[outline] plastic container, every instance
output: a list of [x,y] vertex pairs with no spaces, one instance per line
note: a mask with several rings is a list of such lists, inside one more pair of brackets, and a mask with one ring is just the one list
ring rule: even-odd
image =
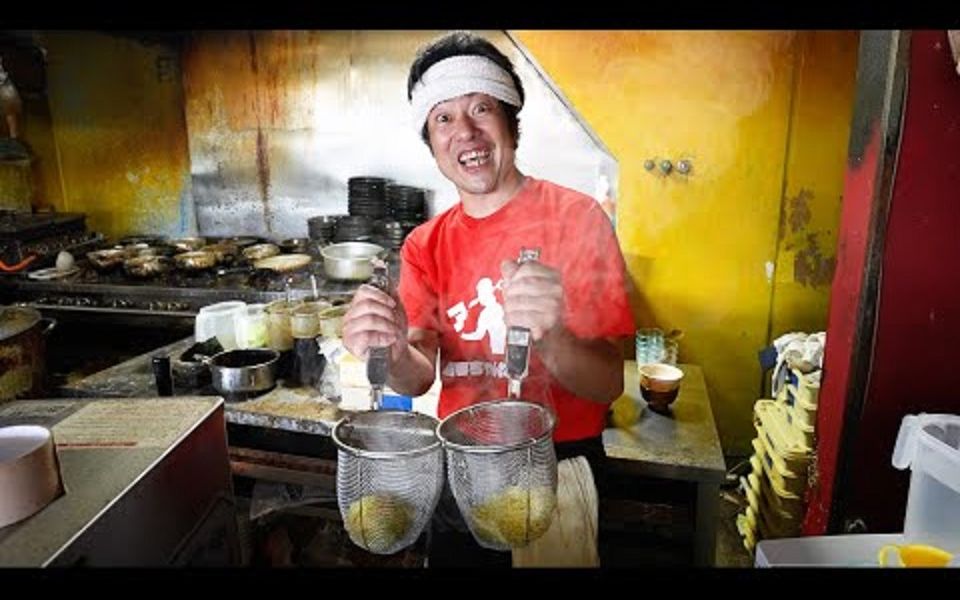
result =
[[772,459],[780,464],[781,471],[794,473],[803,472],[811,459],[813,448],[804,432],[787,422],[786,407],[771,400],[758,400],[754,407],[754,422],[758,435],[772,452]]
[[267,344],[267,320],[264,304],[250,304],[243,310],[235,315],[235,331],[237,347],[241,349],[264,348]]
[[816,407],[818,403],[818,399],[820,388],[819,380],[815,380],[810,373],[805,374],[795,369],[791,369],[786,387],[790,390],[793,399]]
[[947,414],[906,415],[901,423],[892,458],[892,465],[900,470],[908,468],[912,469],[904,525],[904,537],[908,542],[930,544],[952,552],[960,552],[960,416]]
[[[795,495],[802,496],[807,486],[807,474],[806,461],[792,460],[791,463],[798,470],[794,471],[786,469],[786,461],[781,457],[777,457],[776,453],[770,447],[766,446],[767,442],[766,438],[757,438],[760,447],[757,451],[756,457],[766,475],[778,488]],[[775,457],[780,459],[775,461]]]
[[[753,511],[765,524],[765,529],[768,533],[768,537],[783,537],[797,534],[801,530],[803,511],[790,512],[782,509],[780,505],[771,503],[770,498],[769,485],[767,491],[763,491],[763,484],[760,484],[759,489],[755,488],[753,483],[742,478],[741,483],[748,505]],[[757,456],[755,455],[750,458],[755,471],[751,475],[756,474],[754,481],[763,480],[762,467]]]
[[800,516],[804,514],[806,508],[806,504],[803,497],[786,491],[778,487],[765,473],[758,477],[757,484],[759,487],[761,496],[767,505],[782,513]]
[[321,311],[319,315],[321,335],[326,338],[342,338],[343,319],[348,308],[347,306],[334,306]]
[[756,523],[748,519],[746,514],[738,514],[736,517],[736,527],[743,539],[743,544],[747,551],[753,553],[757,543]]
[[291,313],[290,320],[290,324],[291,334],[293,338],[313,338],[321,334],[320,321],[320,315],[323,310],[330,307],[329,303],[321,301],[303,302],[294,307]]
[[267,320],[268,347],[278,351],[286,351],[293,349],[293,337],[291,329],[291,314],[295,304],[286,300],[277,300],[267,304],[265,309]]
[[755,553],[755,567],[880,567],[877,558],[879,550],[887,544],[898,544],[904,542],[900,534],[856,534],[854,535],[812,536],[783,539],[758,541]]
[[[803,494],[798,495],[785,490],[772,480],[766,468],[762,466],[760,471],[751,472],[747,477],[740,479],[746,494],[748,488],[761,499],[760,506],[768,506],[779,513],[793,517],[798,517],[804,514],[806,505],[803,499]],[[760,444],[755,438],[754,443]]]
[[236,336],[235,322],[238,316],[242,316],[247,306],[245,302],[239,301],[226,301],[205,306],[200,309],[195,320],[195,340],[199,343],[215,337],[225,350],[232,350],[238,348]]
[[796,423],[805,434],[807,430],[813,431],[815,427],[816,423],[817,403],[809,400],[811,396],[809,395],[800,394],[798,390],[795,386],[786,386],[788,390],[788,396],[790,399],[788,402],[787,412],[789,417],[788,421]]

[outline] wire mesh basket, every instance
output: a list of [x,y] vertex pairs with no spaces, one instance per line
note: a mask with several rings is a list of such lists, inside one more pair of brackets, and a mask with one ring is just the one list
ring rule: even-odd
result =
[[525,546],[545,533],[550,526],[555,512],[557,483],[557,464],[552,438],[556,415],[549,409],[536,403],[513,400],[500,400],[468,406],[445,417],[436,430],[446,452],[448,481],[458,506],[478,544],[489,549],[504,551]]
[[351,414],[336,424],[331,435],[338,448],[337,481],[337,499],[344,526],[351,540],[363,549],[376,554],[393,554],[414,543],[433,514],[443,486],[443,450],[436,436],[437,419],[423,414],[403,411],[382,410]]

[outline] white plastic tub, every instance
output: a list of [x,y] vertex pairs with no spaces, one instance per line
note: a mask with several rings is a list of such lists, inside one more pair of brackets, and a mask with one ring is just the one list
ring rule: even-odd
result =
[[952,552],[960,552],[960,416],[945,414],[906,415],[902,421],[892,458],[893,466],[899,469],[908,468],[912,470],[904,524],[904,537],[911,542],[931,544]]

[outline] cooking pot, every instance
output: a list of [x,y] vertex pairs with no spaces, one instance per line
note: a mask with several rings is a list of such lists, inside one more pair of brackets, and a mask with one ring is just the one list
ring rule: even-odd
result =
[[324,270],[328,278],[335,280],[354,281],[367,281],[373,274],[373,264],[371,259],[376,258],[384,259],[386,255],[386,249],[376,244],[364,242],[345,242],[328,245],[320,251],[324,261]]
[[209,366],[214,389],[222,395],[226,401],[239,401],[270,390],[275,386],[277,365],[280,355],[277,351],[269,349],[238,349],[223,352],[202,360]]
[[40,313],[33,308],[16,306],[0,307],[0,401],[18,398],[37,398],[43,395],[45,382],[46,344],[45,338],[55,325],[55,320],[42,318]]

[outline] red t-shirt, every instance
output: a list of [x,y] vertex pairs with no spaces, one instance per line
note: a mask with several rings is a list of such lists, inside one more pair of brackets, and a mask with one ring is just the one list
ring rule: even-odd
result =
[[[411,326],[440,332],[440,370],[442,386],[437,414],[441,419],[456,410],[477,402],[506,397],[505,352],[506,327],[503,316],[500,263],[504,260],[516,260],[522,247],[540,247],[540,262],[560,271],[564,289],[566,328],[579,338],[632,336],[635,328],[624,285],[624,262],[609,219],[595,200],[581,193],[546,181],[529,178],[518,194],[494,214],[481,219],[471,218],[458,204],[415,229],[406,240],[401,251],[400,295]],[[596,436],[602,432],[608,406],[572,395],[546,370],[534,347],[521,394],[522,398],[551,405],[558,415],[554,441],[568,441]]]

